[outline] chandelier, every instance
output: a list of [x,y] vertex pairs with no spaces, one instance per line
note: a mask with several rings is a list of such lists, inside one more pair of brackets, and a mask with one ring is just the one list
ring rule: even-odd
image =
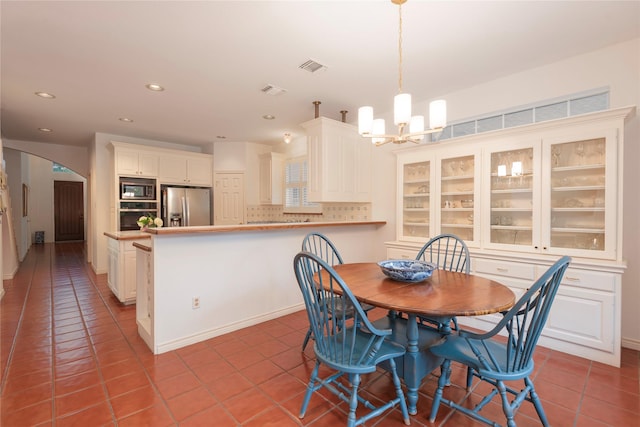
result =
[[402,92],[402,5],[408,0],[390,0],[399,6],[399,36],[398,40],[399,58],[398,68],[399,72],[398,84],[399,88],[398,94],[394,97],[394,124],[399,127],[397,135],[386,134],[384,119],[373,119],[373,107],[367,105],[358,109],[358,132],[363,137],[372,138],[372,143],[377,146],[392,142],[397,145],[407,142],[419,143],[424,139],[424,135],[441,131],[446,125],[446,101],[442,100],[431,101],[429,109],[430,129],[424,130],[424,116],[419,115],[411,116],[411,94]]

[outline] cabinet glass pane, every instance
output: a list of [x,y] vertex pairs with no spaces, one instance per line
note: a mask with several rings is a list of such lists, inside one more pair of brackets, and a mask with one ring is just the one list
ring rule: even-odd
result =
[[592,139],[551,145],[551,221],[550,246],[560,248],[573,248],[587,250],[605,250],[605,138]]
[[515,150],[491,153],[491,198],[490,205],[491,213],[490,217],[491,225],[490,239],[492,243],[532,246],[533,212],[533,147]]
[[454,234],[465,240],[474,241],[474,160],[474,155],[445,159],[441,160],[441,226],[441,232]]
[[403,167],[403,235],[407,236],[424,237],[429,237],[429,225],[430,184],[429,180],[430,174],[430,162],[421,162],[417,163],[405,164]]

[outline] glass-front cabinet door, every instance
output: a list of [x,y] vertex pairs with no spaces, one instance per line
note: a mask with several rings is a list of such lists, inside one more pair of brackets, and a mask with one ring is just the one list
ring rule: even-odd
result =
[[615,134],[609,130],[601,133],[587,133],[566,138],[552,138],[543,140],[543,148],[549,172],[548,191],[546,199],[549,207],[542,212],[549,213],[543,219],[543,239],[548,244],[549,252],[558,254],[565,253],[569,250],[575,255],[598,258],[615,256],[615,230],[616,220],[615,198],[617,177],[615,171]]
[[401,201],[399,208],[399,220],[398,234],[401,240],[425,242],[431,237],[432,229],[432,212],[431,207],[433,188],[432,166],[434,162],[429,158],[418,158],[414,155],[410,155],[406,160],[400,157],[398,167]]
[[500,247],[508,246],[510,250],[530,251],[539,248],[539,211],[540,171],[539,162],[540,144],[538,140],[531,143],[497,144],[496,148],[488,151],[485,158],[485,173],[488,177],[489,192],[485,212],[487,213],[485,220],[488,224],[485,235],[487,246]]
[[467,149],[457,155],[449,151],[445,152],[453,157],[440,157],[438,174],[440,183],[438,204],[438,213],[439,233],[446,233],[456,235],[464,240],[468,246],[476,246],[476,241],[480,239],[477,232],[478,218],[476,206],[478,205],[475,195],[479,193],[479,180],[475,175],[480,168],[476,161],[480,154]]
[[616,211],[617,177],[615,172],[616,150],[615,130],[605,129],[600,131],[575,132],[556,137],[547,137],[532,141],[513,143],[503,142],[490,145],[483,154],[484,159],[485,193],[489,204],[483,204],[483,245],[488,248],[596,258],[616,258]]

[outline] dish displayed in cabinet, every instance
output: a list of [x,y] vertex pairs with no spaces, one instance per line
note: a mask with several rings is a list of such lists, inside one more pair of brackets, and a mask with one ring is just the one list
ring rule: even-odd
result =
[[429,231],[430,179],[430,166],[429,162],[418,162],[404,165],[402,171],[403,182],[402,193],[402,226],[403,234],[407,236],[426,237],[429,235]]
[[440,193],[440,232],[456,234],[466,240],[474,240],[474,203],[475,195],[474,191],[475,179],[475,156],[469,155],[460,157],[445,158],[441,160]]
[[555,247],[591,250],[604,250],[605,228],[605,192],[606,188],[605,147],[604,137],[590,140],[582,140],[556,144],[551,145],[552,162],[551,169],[551,191],[550,200],[551,204],[550,231],[551,245]]

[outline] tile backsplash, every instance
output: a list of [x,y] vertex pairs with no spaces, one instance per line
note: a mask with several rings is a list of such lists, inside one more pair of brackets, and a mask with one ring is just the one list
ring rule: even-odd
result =
[[371,203],[322,203],[322,214],[303,214],[283,213],[283,205],[247,205],[246,218],[246,223],[275,222],[301,222],[352,221],[366,221],[371,220]]

